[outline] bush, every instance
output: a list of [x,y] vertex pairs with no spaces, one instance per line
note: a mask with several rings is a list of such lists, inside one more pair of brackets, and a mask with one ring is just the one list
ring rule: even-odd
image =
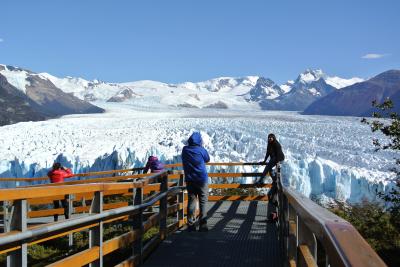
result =
[[347,206],[344,204],[338,203],[337,207],[331,209],[334,213],[348,221],[355,227],[371,246],[385,262],[389,266],[400,266],[400,257],[398,256],[400,253],[400,232],[395,223],[393,222],[399,223],[393,216],[393,214],[385,211],[379,204],[367,202],[364,202],[360,204],[352,206]]

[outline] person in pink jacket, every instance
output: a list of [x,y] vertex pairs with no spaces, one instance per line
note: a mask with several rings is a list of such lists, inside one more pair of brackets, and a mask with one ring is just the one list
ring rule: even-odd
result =
[[[59,163],[57,162],[53,164],[52,170],[49,171],[47,175],[50,179],[51,183],[63,183],[65,178],[69,178],[74,176],[74,175],[70,169],[66,168],[65,168]],[[68,203],[65,198],[61,200],[61,205],[64,209],[64,214],[66,219],[69,219],[68,212]],[[54,200],[53,202],[55,210],[56,209],[60,208],[60,200]],[[58,214],[54,214],[54,221],[58,221]]]

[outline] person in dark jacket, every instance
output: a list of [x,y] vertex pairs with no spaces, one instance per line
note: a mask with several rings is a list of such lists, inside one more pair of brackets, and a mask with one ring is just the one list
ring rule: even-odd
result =
[[187,212],[188,216],[188,231],[195,231],[196,229],[195,223],[196,223],[195,213],[196,203],[196,197],[199,201],[200,213],[199,231],[208,231],[206,213],[206,204],[208,200],[208,176],[206,168],[206,163],[210,161],[209,155],[206,149],[202,145],[202,140],[200,132],[194,132],[188,140],[188,145],[183,147],[182,154],[182,161],[188,194],[188,208]]
[[149,169],[151,172],[152,173],[158,173],[163,171],[164,169],[164,164],[155,156],[150,156],[143,171],[143,173],[148,173]]
[[[285,158],[280,143],[276,140],[276,136],[273,134],[271,132],[268,136],[268,142],[267,151],[263,162],[261,163],[265,164],[266,163],[266,167],[265,168],[260,179],[256,182],[261,184],[268,173],[270,174],[273,181],[271,190],[268,193],[268,197],[270,198],[275,195],[277,189],[276,186],[276,176],[271,175],[272,171],[272,168],[276,166],[278,162],[283,161]],[[268,158],[270,158],[269,162],[267,164],[266,162]]]
[[[63,183],[65,178],[69,178],[74,176],[74,175],[70,169],[66,168],[65,168],[59,163],[57,162],[53,164],[52,170],[49,171],[47,175],[50,179],[51,183]],[[64,199],[61,200],[61,205],[64,209],[64,211],[65,219],[69,219],[68,212],[68,202]],[[53,202],[55,210],[56,209],[60,208],[60,200],[54,200]],[[54,221],[58,221],[58,214],[57,214],[55,215],[54,216]]]

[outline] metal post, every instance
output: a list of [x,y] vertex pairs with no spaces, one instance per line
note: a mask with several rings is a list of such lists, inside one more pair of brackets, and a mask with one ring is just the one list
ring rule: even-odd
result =
[[282,235],[282,242],[283,254],[286,259],[289,259],[290,234],[290,230],[289,209],[289,205],[287,197],[281,192],[282,195],[281,198],[282,207],[281,208],[282,210],[280,215],[282,218],[282,229],[281,227]]
[[[179,205],[177,214],[178,226],[180,227],[184,225],[184,212],[185,208],[184,203],[184,192],[182,189],[182,192],[177,195],[178,199],[178,205]],[[178,186],[184,186],[184,175],[182,174],[180,174],[178,184]],[[181,206],[183,207],[180,207]]]
[[[81,203],[82,207],[86,207],[86,201],[85,197],[82,197]],[[85,211],[82,212],[85,213]]]
[[[133,229],[139,229],[140,233],[139,234],[139,238],[134,242],[133,247],[132,255],[134,256],[138,256],[138,261],[139,265],[141,265],[143,260],[142,258],[143,252],[143,236],[144,232],[143,225],[143,211],[140,212],[140,213],[134,216],[133,221]],[[140,188],[136,188],[133,192],[134,192],[133,197],[133,205],[139,205],[143,203],[143,189],[141,186]]]
[[[15,200],[13,203],[13,211],[11,217],[10,226],[9,231],[20,231],[22,232],[27,230],[27,200],[25,199],[23,200]],[[14,251],[7,253],[7,267],[15,267],[20,266],[24,267],[27,266],[27,243],[22,243],[20,248]]]
[[[74,195],[70,194],[69,194],[65,196],[67,200],[68,205],[67,208],[67,213],[69,218],[72,218],[73,210],[74,209],[73,205]],[[70,233],[68,236],[68,244],[70,248],[73,246],[73,233]]]
[[[161,240],[165,240],[167,233],[167,212],[168,204],[167,200],[168,196],[166,194],[160,201],[159,214],[160,222],[159,220],[160,230],[160,236]],[[167,173],[165,173],[161,176],[161,180],[160,193],[162,193],[167,192],[168,188],[168,177]]]
[[289,202],[288,204],[288,210],[289,230],[288,251],[288,259],[297,262],[297,224],[297,215],[295,210]]
[[[98,247],[99,247],[99,259],[89,264],[90,267],[102,267],[103,265],[103,252],[102,248],[103,242],[103,223],[104,222],[100,221],[98,226],[93,227],[89,231],[89,248]],[[103,209],[103,193],[102,191],[99,191],[95,192],[94,197],[91,204],[90,213],[101,213]]]
[[11,206],[11,212],[9,207],[10,203],[8,201],[4,201],[4,208],[3,208],[5,213],[4,214],[4,230],[5,232],[9,232],[10,230],[10,214],[12,214],[14,209],[14,206]]
[[8,212],[7,201],[0,201],[0,205],[3,209],[2,217],[3,227],[2,231],[3,233],[8,232]]
[[288,258],[287,257],[287,251],[285,251],[285,240],[284,240],[288,234],[288,217],[285,217],[288,215],[286,210],[285,209],[287,208],[285,204],[285,197],[283,193],[281,180],[280,173],[280,163],[278,162],[276,166],[276,182],[278,198],[278,216],[279,225],[278,229],[279,233],[279,242],[281,251],[281,255],[282,259]]
[[5,231],[5,215],[4,217],[5,212],[4,205],[3,201],[0,201],[0,206],[3,207],[2,215],[1,216],[1,220],[3,223],[3,227],[1,231],[1,233],[4,233]]

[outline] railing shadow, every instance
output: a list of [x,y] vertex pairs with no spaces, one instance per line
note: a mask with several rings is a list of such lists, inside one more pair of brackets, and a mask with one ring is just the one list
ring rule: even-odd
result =
[[169,242],[162,243],[162,248],[158,249],[150,259],[144,263],[144,266],[187,266],[189,262],[191,266],[277,266],[277,255],[267,252],[271,249],[266,244],[277,244],[277,240],[273,241],[269,241],[265,239],[277,239],[276,230],[269,229],[270,225],[266,230],[267,209],[264,203],[256,201],[248,202],[239,201],[227,202],[219,201],[212,204],[209,211],[209,232],[204,233],[180,232],[172,236]]
[[214,214],[222,204],[222,201],[216,201],[218,202],[214,202],[213,206],[208,210],[207,215],[208,218],[212,217]]
[[240,203],[239,201],[233,201],[228,209],[225,213],[222,213],[223,217],[223,219],[222,219],[215,224],[212,228],[211,231],[223,231],[228,223],[229,222],[236,217],[241,215],[236,214],[239,207]]

